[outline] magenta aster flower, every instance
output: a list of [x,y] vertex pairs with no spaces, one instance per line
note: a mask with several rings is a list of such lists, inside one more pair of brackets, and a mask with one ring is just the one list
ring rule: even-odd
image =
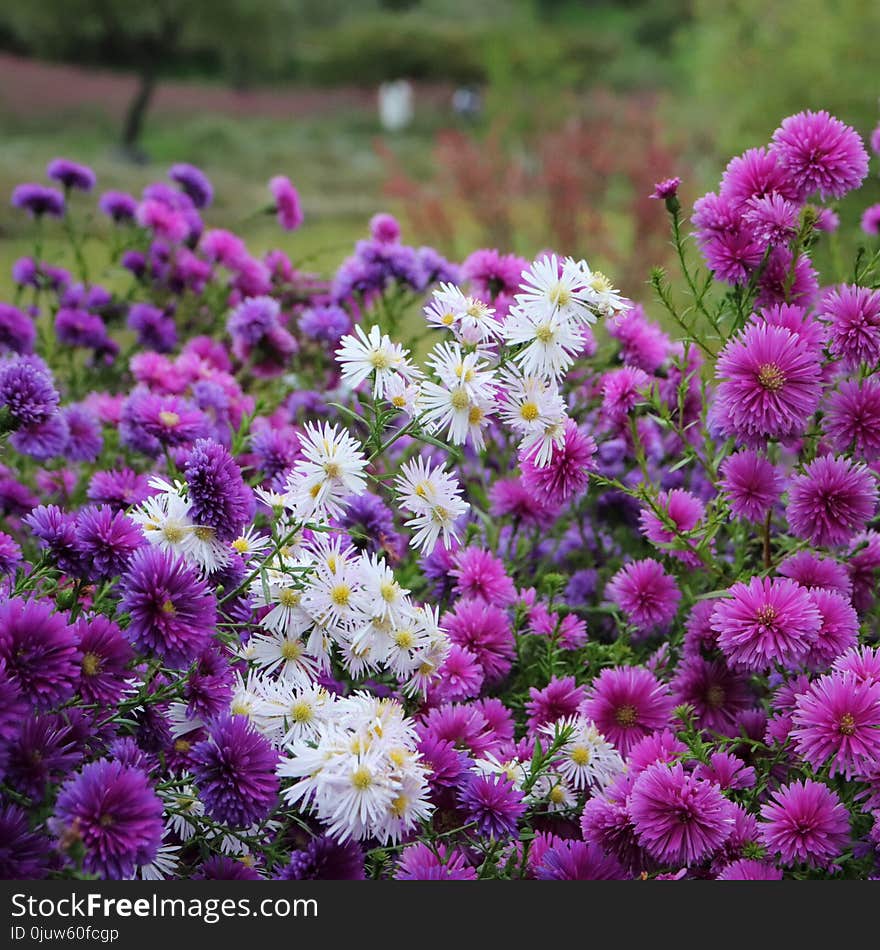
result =
[[500,608],[482,601],[461,599],[457,602],[453,610],[447,613],[442,620],[444,628],[453,642],[471,651],[478,659],[483,669],[488,684],[499,683],[509,671],[515,656],[515,640],[507,614]]
[[733,516],[761,523],[781,498],[784,485],[783,478],[778,468],[759,452],[749,449],[743,449],[725,459],[720,468],[722,479],[719,486],[726,492]]
[[834,661],[833,670],[852,673],[859,682],[880,683],[880,650],[866,646],[858,646],[850,649]]
[[844,284],[830,290],[824,295],[819,306],[819,316],[828,322],[831,354],[848,368],[857,369],[862,362],[874,367],[880,360],[880,292],[869,288]]
[[688,753],[688,747],[678,739],[670,729],[660,731],[649,733],[633,745],[626,762],[627,774],[634,777],[647,768],[659,762],[672,764],[681,759]]
[[122,510],[145,500],[153,491],[148,485],[148,476],[136,473],[130,469],[97,471],[91,478],[86,494],[91,502],[108,505],[116,510]]
[[786,510],[792,533],[797,537],[805,539],[817,546],[831,546],[845,543],[866,527],[876,510],[878,494],[876,478],[867,467],[846,457],[828,454],[814,460],[804,468],[803,473],[793,477],[790,484],[788,505]]
[[606,586],[605,595],[609,600],[619,606],[627,621],[635,625],[641,632],[646,633],[669,623],[676,614],[681,595],[674,578],[665,572],[663,566],[651,558],[626,564],[611,579]]
[[719,849],[730,836],[733,829],[733,809],[716,784],[694,778],[685,772],[681,764],[669,765],[660,763],[649,767],[637,777],[627,802],[638,841],[652,857],[665,864],[689,866],[700,862]]
[[207,814],[216,820],[238,827],[247,827],[266,818],[277,800],[279,781],[275,773],[279,755],[266,738],[252,729],[246,716],[222,716],[211,726],[208,738],[196,745],[192,751],[193,773]]
[[702,728],[728,735],[735,735],[738,731],[737,717],[740,712],[751,707],[755,700],[746,675],[730,669],[722,660],[706,660],[696,655],[685,659],[679,666],[677,672],[670,685],[676,705],[687,704],[693,707],[697,722]]
[[678,189],[681,184],[681,178],[677,176],[655,182],[652,193],[648,196],[653,199],[666,200],[676,197]]
[[816,352],[800,334],[793,334],[785,328],[763,324],[750,324],[739,334],[728,342],[720,353],[716,366],[716,376],[719,381],[714,409],[715,419],[724,434],[738,437],[756,447],[764,444],[768,438],[787,439],[801,434],[818,406],[821,393],[821,365]]
[[607,333],[620,343],[620,354],[622,362],[629,366],[636,367],[647,373],[654,373],[665,360],[671,349],[671,341],[658,325],[649,321],[642,306],[635,303],[630,309],[621,312],[606,321]]
[[795,665],[808,655],[819,634],[821,616],[807,590],[788,578],[777,579],[754,577],[747,583],[736,583],[729,591],[730,596],[717,602],[711,621],[712,627],[718,634],[718,645],[730,663],[754,671],[765,671],[776,664]]
[[559,678],[552,676],[548,685],[540,689],[531,685],[529,689],[529,699],[525,706],[528,717],[528,726],[530,733],[536,733],[541,725],[553,723],[562,718],[575,715],[584,698],[584,688],[576,685],[574,676]]
[[593,722],[608,741],[612,742],[624,758],[628,756],[634,744],[650,732],[664,729],[670,724],[673,701],[666,686],[658,681],[651,672],[641,667],[620,667],[603,670],[592,682],[580,710],[582,715]]
[[835,792],[822,783],[808,779],[782,786],[761,809],[762,822],[759,826],[759,834],[762,842],[770,854],[778,855],[784,864],[806,863],[822,866],[834,861],[849,843],[849,814]]
[[[495,519],[508,517],[525,525],[536,527],[541,527],[553,523],[559,507],[551,504],[527,489],[518,478],[496,480],[489,489],[490,513]],[[442,546],[438,546],[435,550],[442,550]]]
[[61,614],[53,613],[51,602],[13,597],[0,604],[0,657],[5,663],[7,674],[26,698],[38,708],[49,709],[61,704],[73,695],[78,678],[80,657],[74,632]]
[[195,880],[248,881],[255,881],[262,880],[261,875],[256,868],[245,862],[245,858],[235,858],[223,855],[215,855],[206,859],[200,864],[190,879]]
[[156,652],[169,666],[185,667],[204,651],[213,638],[216,621],[216,601],[198,572],[172,553],[155,546],[138,549],[133,556],[121,583],[120,609],[130,613],[128,635],[136,647],[147,652]]
[[458,549],[454,556],[455,565],[449,573],[456,578],[454,593],[464,598],[481,600],[489,604],[502,607],[511,603],[516,597],[516,590],[513,582],[507,574],[502,560],[486,550],[476,547]]
[[872,236],[877,236],[880,232],[880,203],[876,203],[867,207],[862,214],[860,221],[860,226],[863,232]]
[[869,609],[875,603],[878,577],[880,570],[880,532],[868,531],[856,536],[850,544],[847,559],[847,569],[852,582],[852,603],[858,611],[863,612]]
[[805,338],[820,356],[826,341],[826,326],[814,316],[812,312],[797,304],[778,303],[766,306],[750,318],[752,323],[784,327],[792,333],[798,334]]
[[834,560],[808,551],[802,551],[785,559],[776,570],[780,575],[788,577],[807,588],[820,588],[838,593],[847,600],[851,598],[853,586],[845,566]]
[[783,876],[782,870],[768,863],[759,860],[742,858],[727,865],[720,871],[716,879],[721,881],[756,880],[782,880]]
[[300,227],[304,219],[298,192],[286,176],[274,176],[269,183],[269,189],[275,201],[275,207],[280,225],[284,230],[293,231]]
[[756,780],[755,769],[748,765],[737,756],[729,752],[716,752],[710,754],[708,762],[704,763],[698,763],[693,772],[694,778],[703,779],[715,783],[723,790],[739,790],[754,787]]
[[523,794],[505,775],[487,775],[473,774],[461,790],[459,796],[459,801],[468,822],[475,823],[478,833],[483,836],[501,839],[511,838],[517,835],[517,823],[525,812],[526,808]]
[[554,449],[550,462],[541,468],[535,464],[536,448],[520,459],[523,487],[537,495],[546,504],[554,506],[563,504],[581,495],[586,488],[589,480],[589,473],[595,469],[594,455],[598,449],[593,438],[583,433],[573,420],[567,420],[565,427],[564,444]]
[[841,774],[848,779],[865,776],[880,757],[880,683],[858,680],[852,673],[834,672],[816,680],[807,691],[798,696],[794,713],[792,734],[799,755],[816,771],[828,763],[830,777]]
[[[699,539],[687,538],[682,540],[681,535],[686,535],[695,530],[705,515],[705,507],[698,497],[683,489],[674,489],[668,492],[661,492],[656,501],[657,506],[663,511],[665,518],[661,518],[652,508],[647,507],[643,508],[640,517],[641,530],[648,540],[672,557],[691,567],[698,567],[702,562],[696,551]],[[669,549],[663,546],[673,544],[686,546],[687,550]],[[668,526],[671,521],[675,528]]]
[[477,656],[467,648],[453,644],[439,671],[439,682],[430,690],[431,701],[452,702],[475,698],[480,693],[485,674]]
[[858,617],[848,598],[836,591],[822,588],[812,588],[810,595],[822,618],[819,634],[806,660],[808,666],[817,669],[825,669],[839,656],[857,644],[859,628]]
[[130,877],[138,866],[152,861],[161,842],[163,833],[162,804],[143,772],[108,760],[100,760],[86,765],[80,773],[71,778],[62,786],[56,802],[53,829],[64,842],[72,836],[81,841],[85,850],[83,866],[87,872],[109,879],[124,879]]
[[476,880],[476,872],[459,849],[440,844],[433,848],[422,842],[414,842],[403,849],[394,876],[396,880]]
[[752,228],[757,238],[765,244],[785,244],[797,231],[800,209],[798,205],[776,193],[760,197],[752,198],[742,219]]
[[433,741],[450,742],[458,751],[465,751],[476,758],[496,749],[496,738],[492,733],[490,725],[486,717],[479,708],[472,704],[451,703],[430,709],[423,717],[419,729],[419,733],[423,740],[429,738]]
[[642,391],[650,384],[650,378],[644,370],[634,366],[624,366],[624,367],[606,372],[602,377],[601,384],[603,400],[602,405],[602,412],[605,418],[617,426],[622,426],[626,424],[629,416],[636,404],[645,400]]
[[628,798],[635,780],[633,775],[625,773],[617,778],[602,794],[593,795],[586,803],[580,822],[582,834],[585,840],[597,845],[604,851],[615,855],[625,867],[634,872],[638,872],[650,865],[651,861],[644,853],[638,842],[628,806]]
[[839,198],[859,186],[868,173],[868,154],[860,137],[853,129],[823,110],[818,112],[804,111],[786,118],[772,136],[772,149],[780,164],[793,178],[802,200],[817,190],[823,199],[830,197]]
[[862,380],[844,380],[827,400],[823,422],[823,430],[831,445],[837,452],[850,453],[869,462],[880,457],[880,382],[870,377]]
[[791,201],[797,198],[797,186],[791,176],[778,160],[778,156],[772,150],[762,147],[748,149],[742,154],[731,159],[722,176],[719,196],[731,202],[736,209],[740,211],[752,206],[753,200],[775,195]]
[[582,841],[554,837],[549,847],[545,849],[534,869],[534,877],[539,880],[622,880],[628,876],[617,858],[607,854],[594,844]]

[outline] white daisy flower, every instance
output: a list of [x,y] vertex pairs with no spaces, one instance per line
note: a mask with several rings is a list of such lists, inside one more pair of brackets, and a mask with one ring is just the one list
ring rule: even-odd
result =
[[313,682],[317,674],[317,665],[315,659],[309,654],[300,638],[292,634],[268,632],[250,636],[247,646],[247,657],[259,669],[267,673],[275,673],[282,678],[305,687]]
[[502,374],[503,383],[501,413],[503,421],[522,437],[519,445],[520,455],[535,452],[535,464],[540,468],[549,463],[554,449],[562,447],[564,440],[566,413],[565,403],[556,385],[536,376],[525,376],[509,370]]
[[461,489],[456,479],[440,466],[433,469],[420,458],[405,463],[395,481],[395,488],[402,507],[415,516],[405,523],[414,530],[412,545],[426,553],[431,551],[442,534],[445,547],[449,546],[450,538],[456,538],[455,523],[468,510],[469,505],[459,497]]
[[395,373],[410,375],[413,370],[406,359],[408,352],[399,344],[393,343],[387,335],[382,334],[381,329],[375,324],[367,335],[361,326],[357,325],[355,329],[356,336],[347,335],[342,338],[335,355],[341,367],[341,377],[354,389],[374,373],[373,394],[375,398],[383,398],[385,385],[391,375]]
[[522,274],[521,292],[515,296],[517,308],[525,315],[539,325],[550,317],[556,317],[561,324],[581,325],[596,323],[596,317],[592,309],[595,292],[587,287],[588,276],[585,262],[578,262],[566,257],[561,263],[555,254],[535,260]]
[[261,559],[273,545],[272,538],[268,535],[259,534],[252,524],[241,535],[231,542],[232,549],[239,554],[246,563]]
[[593,722],[575,714],[542,726],[539,731],[553,740],[564,730],[571,730],[569,737],[553,761],[553,766],[565,782],[579,791],[592,787],[603,789],[624,771],[624,763],[616,750],[597,729]]

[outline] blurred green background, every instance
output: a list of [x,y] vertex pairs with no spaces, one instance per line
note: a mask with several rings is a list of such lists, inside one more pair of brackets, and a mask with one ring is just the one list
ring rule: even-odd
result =
[[[664,215],[647,197],[653,180],[680,173],[686,203],[714,186],[729,155],[766,142],[782,117],[803,108],[827,108],[867,136],[878,121],[880,6],[875,0],[630,0],[615,3],[566,0],[232,0],[32,0],[24,5],[3,0],[0,11],[0,191],[7,195],[17,181],[42,179],[46,161],[60,154],[94,166],[101,187],[138,191],[176,161],[194,162],[211,176],[218,195],[207,222],[241,231],[255,253],[278,245],[319,271],[333,270],[376,210],[394,210],[403,220],[406,241],[433,244],[455,258],[482,244],[529,254],[548,246],[599,261],[632,296],[641,297],[650,266],[668,255]],[[270,217],[253,214],[267,200],[266,181],[276,172],[289,175],[301,192],[308,222],[292,236],[279,231]],[[7,290],[11,260],[31,249],[31,225],[4,200],[0,209],[0,292]],[[413,82],[413,121],[400,131],[383,130],[376,107],[379,84],[402,78]],[[839,210],[850,225],[879,193],[874,181]],[[477,91],[482,106],[475,117],[455,113],[452,96],[461,86]],[[87,228],[95,235],[107,225],[92,215]]]

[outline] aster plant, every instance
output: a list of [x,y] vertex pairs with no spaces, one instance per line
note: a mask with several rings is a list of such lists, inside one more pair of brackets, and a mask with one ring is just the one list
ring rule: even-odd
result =
[[[106,191],[96,202],[109,222],[108,265],[122,271],[122,294],[93,282],[76,224],[97,183],[90,168],[58,159],[48,169],[52,186],[19,185],[11,203],[35,219],[35,253],[14,263],[15,299],[0,305],[0,861],[3,877],[270,879],[767,879],[877,876],[880,863],[880,653],[876,647],[880,430],[880,253],[862,252],[848,274],[819,275],[812,252],[838,220],[833,204],[865,179],[869,155],[856,132],[823,112],[786,118],[769,143],[731,160],[717,190],[696,201],[688,224],[675,176],[659,182],[652,196],[668,212],[683,284],[654,270],[655,301],[634,302],[585,261],[546,251],[531,261],[483,248],[457,266],[432,249],[405,244],[397,220],[383,213],[330,280],[301,269],[280,249],[256,257],[240,236],[207,223],[215,188],[202,169],[180,164],[138,196]],[[309,225],[294,184],[278,175],[268,185],[281,232]],[[41,236],[54,226],[71,242],[76,275],[43,258]],[[681,331],[675,339],[647,314],[654,305]]]

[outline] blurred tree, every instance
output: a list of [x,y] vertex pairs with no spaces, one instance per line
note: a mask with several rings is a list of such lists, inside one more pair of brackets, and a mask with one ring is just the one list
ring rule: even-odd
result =
[[36,55],[132,69],[140,79],[124,120],[121,135],[123,150],[136,157],[145,116],[160,76],[207,59],[215,69],[239,86],[256,77],[265,77],[292,55],[293,37],[299,26],[332,22],[351,5],[343,0],[152,0],[147,4],[124,0],[43,0],[12,5],[0,18],[22,46]]

